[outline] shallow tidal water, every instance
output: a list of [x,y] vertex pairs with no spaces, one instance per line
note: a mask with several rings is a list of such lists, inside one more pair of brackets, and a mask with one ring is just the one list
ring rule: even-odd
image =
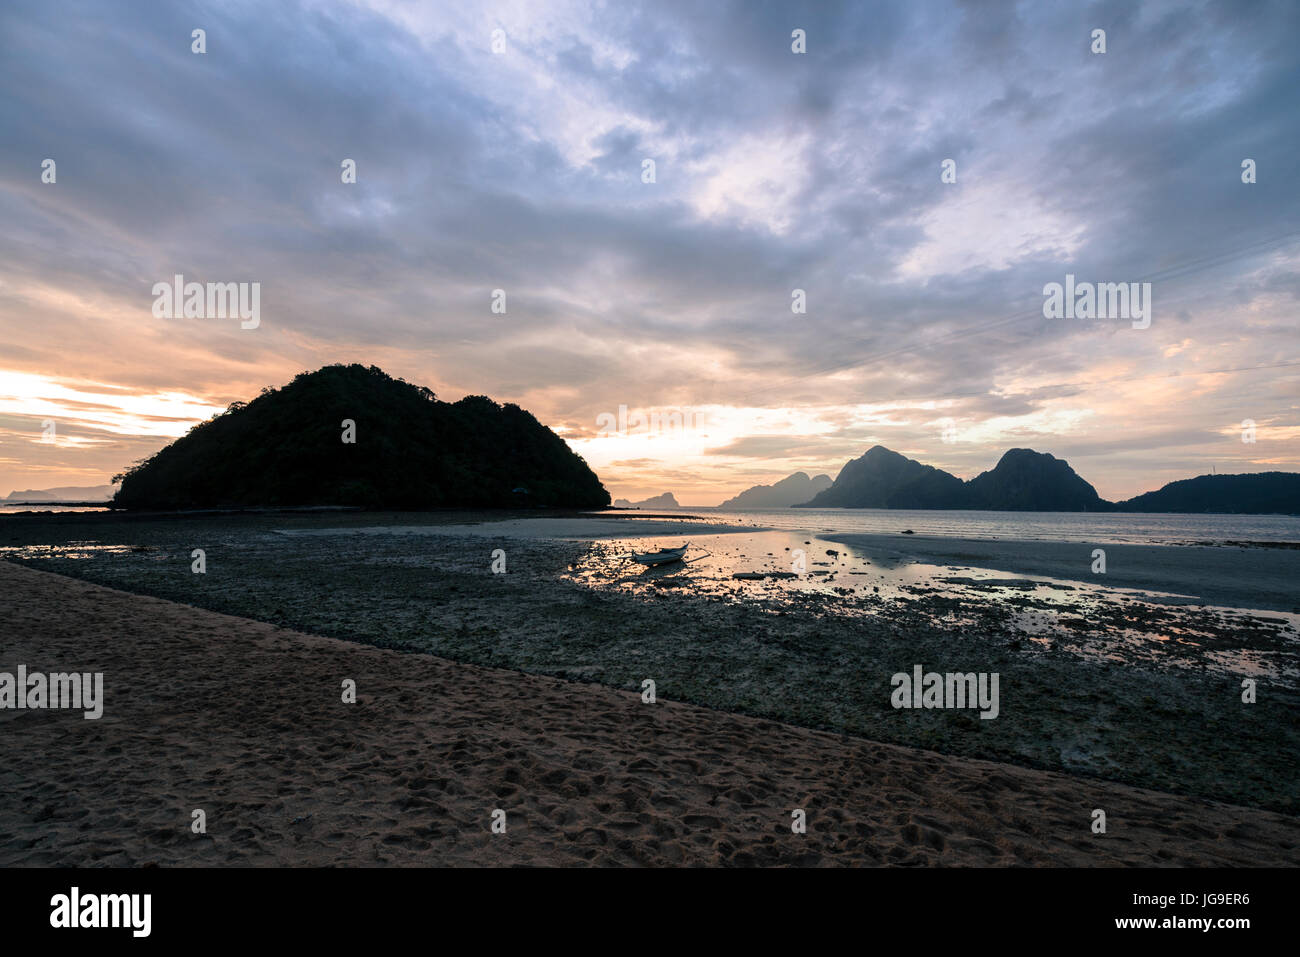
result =
[[[465,662],[635,689],[652,676],[659,696],[865,738],[1079,774],[1295,813],[1300,807],[1300,702],[1295,625],[1286,615],[1162,602],[1152,596],[950,565],[884,560],[803,532],[691,523],[685,528],[622,521],[584,526],[600,534],[566,537],[564,524],[552,524],[553,538],[508,522],[442,523],[395,515],[388,526],[362,515],[351,528],[334,516],[194,519],[41,526],[26,543],[4,538],[2,557],[66,575],[303,631]],[[890,676],[920,665],[929,670],[1001,674],[1001,711],[995,721],[961,710],[898,710],[891,706]],[[647,571],[623,558],[631,549],[691,543],[690,564]],[[1260,678],[1259,704],[1241,703],[1243,676]],[[207,574],[191,572],[193,548],[206,548]],[[806,575],[792,569],[794,548],[805,550]],[[505,554],[505,573],[491,571],[496,551]]]
[[[567,576],[587,587],[644,595],[679,590],[725,602],[757,604],[774,613],[796,604],[816,604],[828,613],[855,619],[879,614],[888,606],[913,603],[918,610],[928,607],[936,622],[955,627],[979,627],[998,611],[1005,629],[1022,636],[1027,646],[1054,647],[1062,630],[1070,632],[1074,654],[1117,662],[1141,660],[1158,666],[1208,668],[1221,673],[1264,677],[1300,688],[1300,614],[1187,604],[1184,596],[969,567],[884,558],[842,544],[806,537],[805,533],[773,530],[698,536],[661,536],[596,541]],[[684,561],[655,567],[640,566],[628,555],[681,546],[691,544]]]

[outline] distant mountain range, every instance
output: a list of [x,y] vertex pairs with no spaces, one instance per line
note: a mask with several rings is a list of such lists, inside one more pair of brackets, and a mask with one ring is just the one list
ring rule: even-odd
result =
[[681,507],[671,492],[667,492],[636,502],[625,499],[616,499],[613,507],[622,508],[669,508],[676,509]]
[[791,507],[807,501],[833,484],[831,478],[824,474],[811,478],[805,472],[799,471],[771,485],[756,485],[717,506],[724,509],[763,508],[778,508]]
[[40,490],[17,490],[0,500],[7,503],[44,502],[106,502],[112,499],[117,489],[114,484],[88,487],[62,487]]
[[[113,480],[122,484],[112,502],[119,507],[161,509],[267,506],[355,505],[369,508],[514,507],[533,505],[581,508],[606,507],[611,499],[597,476],[566,443],[522,408],[474,395],[446,404],[429,390],[391,377],[375,367],[337,365],[302,374],[281,389],[266,389],[249,403],[238,402]],[[836,478],[797,472],[769,486],[755,486],[724,502],[720,508],[840,507],[852,508],[1300,514],[1300,474],[1283,472],[1202,476],[1173,483],[1120,503],[1107,502],[1063,460],[1028,449],[1011,449],[990,469],[967,481],[878,445],[845,465]],[[106,501],[114,486],[15,491],[0,502]],[[639,501],[616,500],[617,508],[681,509],[671,491]]]
[[454,403],[441,402],[431,390],[391,377],[377,367],[332,365],[300,376],[280,389],[268,389],[246,404],[238,402],[125,473],[114,503],[127,508],[171,509],[252,506],[354,505],[370,508],[499,507],[536,505],[588,508],[607,506],[610,497],[593,470],[558,436],[517,405],[501,405],[483,396],[468,396]]
[[830,487],[794,507],[967,509],[1043,511],[1168,512],[1264,514],[1300,514],[1300,474],[1280,472],[1204,476],[1170,483],[1162,488],[1119,503],[1107,502],[1063,460],[1028,449],[1012,449],[1005,453],[994,468],[966,481],[877,445],[860,457],[847,463]]

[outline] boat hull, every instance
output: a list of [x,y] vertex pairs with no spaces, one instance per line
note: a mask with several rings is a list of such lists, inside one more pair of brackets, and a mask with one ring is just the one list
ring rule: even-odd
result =
[[677,549],[669,549],[654,553],[634,553],[632,557],[634,561],[651,567],[683,561],[688,545]]

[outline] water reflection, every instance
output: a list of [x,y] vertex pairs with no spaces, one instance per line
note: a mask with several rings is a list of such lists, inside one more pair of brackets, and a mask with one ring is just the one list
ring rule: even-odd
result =
[[616,590],[655,599],[677,592],[727,603],[755,605],[777,615],[796,611],[845,617],[886,616],[917,627],[998,630],[1026,653],[1061,653],[1097,660],[1200,668],[1300,682],[1300,615],[1187,604],[1187,597],[968,567],[915,562],[902,553],[866,553],[847,545],[823,541],[804,532],[765,531],[692,536],[686,562],[648,568],[632,563],[628,553],[680,546],[682,537],[594,541],[566,577],[587,587]]

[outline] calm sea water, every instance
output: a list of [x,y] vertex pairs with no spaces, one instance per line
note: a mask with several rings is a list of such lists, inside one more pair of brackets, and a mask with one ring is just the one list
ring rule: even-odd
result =
[[920,535],[983,539],[1071,541],[1094,543],[1171,543],[1249,541],[1300,542],[1300,516],[1244,515],[1001,512],[966,510],[804,509],[755,510],[687,509],[682,512],[791,531],[896,534],[909,529]]
[[[698,515],[735,524],[761,526],[797,532],[871,533],[897,534],[909,528],[917,534],[961,538],[1066,541],[1090,543],[1174,543],[1244,541],[1300,542],[1300,517],[1236,515],[1002,512],[967,510],[803,509],[751,510],[728,510],[686,507],[680,513]],[[106,508],[41,504],[15,507],[0,504],[0,516],[24,511],[103,512]]]
[[0,503],[0,515],[13,514],[24,512],[103,512],[109,510],[105,507],[89,506],[68,506],[55,503],[40,503],[13,505],[6,503]]

